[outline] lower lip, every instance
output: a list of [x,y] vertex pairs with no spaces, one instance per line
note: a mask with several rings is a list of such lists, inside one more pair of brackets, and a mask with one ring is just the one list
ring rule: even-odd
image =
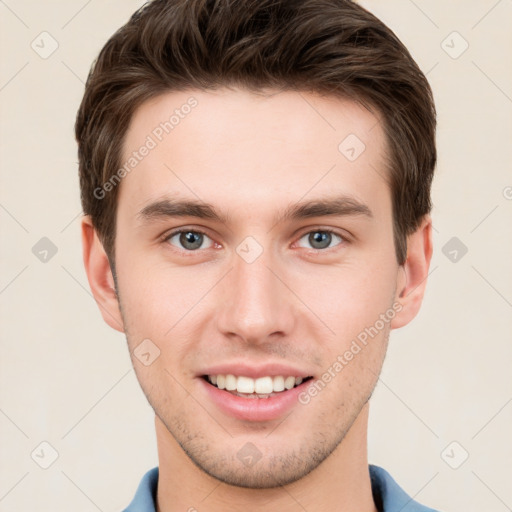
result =
[[268,398],[244,398],[233,394],[224,390],[220,390],[215,386],[210,384],[203,378],[199,378],[206,392],[214,403],[226,414],[240,420],[253,421],[253,422],[275,420],[285,415],[294,405],[298,404],[298,395],[311,383],[311,379],[289,390],[284,391]]

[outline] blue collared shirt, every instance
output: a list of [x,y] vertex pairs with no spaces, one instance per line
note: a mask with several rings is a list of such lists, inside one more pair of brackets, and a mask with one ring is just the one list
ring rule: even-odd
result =
[[[413,500],[395,481],[387,471],[380,467],[370,464],[369,467],[373,497],[377,508],[379,512],[436,512],[435,510],[424,506]],[[130,505],[122,512],[156,512],[156,508],[155,504],[158,479],[158,466],[147,472],[143,477],[139,485],[134,498]]]

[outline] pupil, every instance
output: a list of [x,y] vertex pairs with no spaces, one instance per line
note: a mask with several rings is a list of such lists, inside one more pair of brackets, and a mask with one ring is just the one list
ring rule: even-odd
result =
[[318,249],[319,248],[325,248],[329,246],[330,244],[331,238],[331,234],[326,232],[319,232],[321,231],[310,234],[310,242],[313,247]]

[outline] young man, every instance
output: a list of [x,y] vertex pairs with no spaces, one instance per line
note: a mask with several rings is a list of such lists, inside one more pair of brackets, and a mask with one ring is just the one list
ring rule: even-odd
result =
[[390,330],[405,325],[419,312],[432,253],[430,188],[436,160],[435,113],[430,87],[413,59],[391,31],[366,10],[348,0],[215,0],[156,0],[143,7],[105,45],[90,74],[76,124],[84,217],[82,227],[85,266],[92,291],[107,324],[125,333],[138,380],[154,412],[160,464],[145,475],[127,511],[283,511],[406,512],[430,510],[412,500],[384,469],[367,464],[367,430],[369,401],[384,361]]

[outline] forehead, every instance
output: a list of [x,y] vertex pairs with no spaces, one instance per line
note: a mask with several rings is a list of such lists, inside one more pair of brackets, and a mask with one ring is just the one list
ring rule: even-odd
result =
[[119,196],[119,209],[138,210],[162,196],[178,196],[216,202],[228,211],[239,208],[246,212],[250,206],[261,208],[257,215],[274,215],[276,206],[308,196],[324,196],[335,191],[360,199],[385,190],[385,140],[378,114],[351,100],[296,91],[269,91],[254,93],[246,90],[225,88],[214,91],[191,90],[165,93],[143,104],[134,114],[125,138],[121,165],[126,169]]

